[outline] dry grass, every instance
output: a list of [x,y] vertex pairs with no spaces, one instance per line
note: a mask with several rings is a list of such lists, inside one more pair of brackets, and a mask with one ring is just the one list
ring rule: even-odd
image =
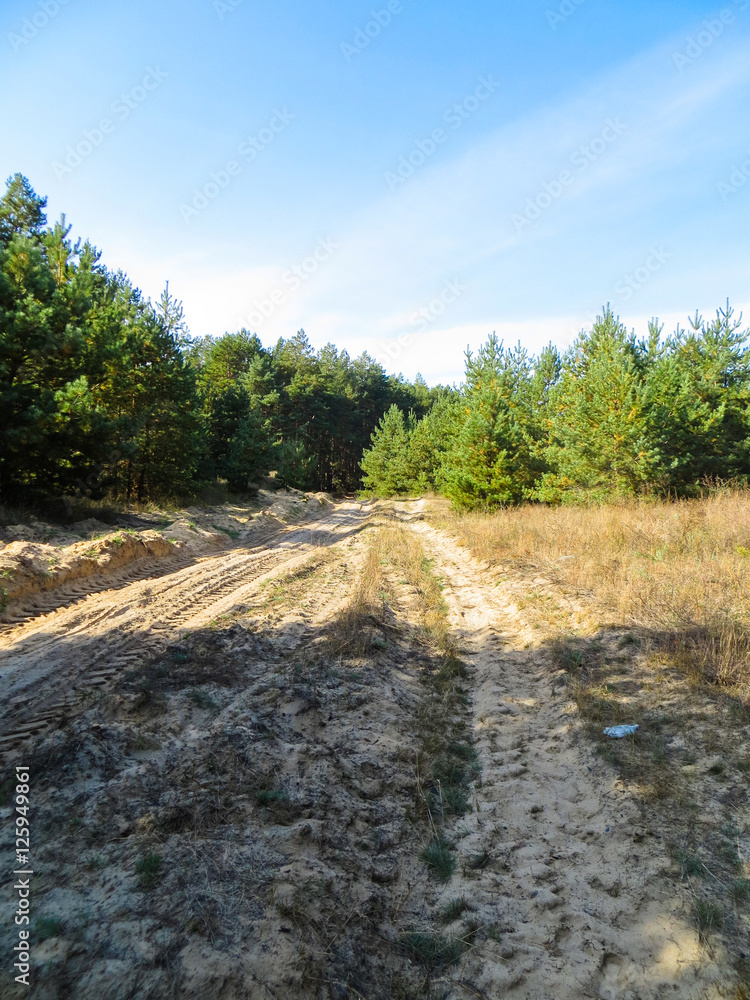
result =
[[363,655],[371,650],[378,639],[377,628],[383,625],[387,608],[384,578],[386,535],[382,530],[374,536],[366,552],[364,563],[359,573],[349,602],[335,618],[329,630],[328,644],[333,654]]
[[443,652],[446,647],[448,632],[445,608],[439,581],[431,574],[421,543],[415,535],[399,526],[389,524],[376,531],[370,543],[350,601],[336,619],[330,637],[333,651],[364,654],[377,642],[377,629],[387,628],[394,618],[390,608],[398,602],[392,583],[388,578],[388,567],[401,577],[401,581],[413,588],[418,604],[421,622],[421,638]]
[[685,667],[706,679],[733,689],[745,699],[750,697],[750,490],[730,490],[703,499],[672,502],[636,502],[589,508],[552,508],[531,505],[488,515],[477,514],[461,515],[443,510],[441,518],[481,560],[513,570],[534,569],[584,600],[593,628],[613,623],[619,627],[649,629]]
[[421,624],[421,638],[438,650],[445,653],[453,652],[450,641],[447,620],[447,607],[442,595],[441,582],[432,572],[430,563],[427,559],[420,539],[413,533],[399,526],[389,529],[386,534],[385,558],[390,561],[402,576],[403,581],[413,588],[418,606]]
[[441,836],[442,825],[470,810],[469,789],[480,771],[468,724],[468,673],[448,627],[448,608],[442,594],[442,581],[435,576],[419,537],[392,520],[386,508],[385,521],[378,526],[371,539],[349,603],[337,617],[329,632],[329,646],[335,654],[361,658],[377,647],[396,646],[408,638],[424,652],[418,659],[421,692],[413,721],[418,747],[415,763],[416,787],[414,806],[408,814],[428,839],[421,856],[427,867],[441,879],[449,880],[454,870],[453,846]]
[[[551,508],[531,505],[490,514],[457,515],[438,502],[435,517],[502,581],[525,623],[539,629],[539,641],[549,652],[551,665],[565,672],[563,681],[599,754],[616,769],[642,811],[646,828],[658,829],[672,860],[671,874],[691,899],[693,922],[702,940],[722,949],[722,961],[737,974],[737,999],[750,997],[744,955],[750,916],[750,823],[747,806],[748,741],[750,716],[750,490],[727,490],[703,499],[677,502],[642,501],[595,508]],[[611,740],[603,735],[604,726],[638,722],[640,731],[624,740]]]

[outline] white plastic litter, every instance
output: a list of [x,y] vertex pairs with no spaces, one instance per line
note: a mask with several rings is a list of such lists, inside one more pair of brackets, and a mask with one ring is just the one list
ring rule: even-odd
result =
[[615,738],[622,738],[625,736],[634,734],[640,727],[636,724],[634,725],[620,725],[603,729],[603,734]]

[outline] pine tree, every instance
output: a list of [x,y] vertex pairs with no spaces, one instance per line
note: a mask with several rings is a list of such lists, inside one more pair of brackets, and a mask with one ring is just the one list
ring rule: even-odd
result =
[[402,411],[394,402],[383,416],[373,433],[371,447],[364,452],[361,465],[363,474],[363,486],[378,496],[391,496],[408,492],[412,486],[408,459],[409,437],[409,430]]
[[117,444],[110,473],[114,490],[128,499],[142,501],[150,497],[186,494],[194,486],[204,442],[197,396],[195,373],[181,353],[176,339],[164,325],[156,312],[122,275],[113,278],[107,333],[112,349],[108,354],[99,398],[116,420]]
[[0,244],[7,244],[16,235],[35,237],[40,234],[47,221],[44,209],[47,204],[47,199],[38,196],[25,176],[17,173],[7,179],[6,193],[0,200]]
[[536,498],[550,502],[585,500],[605,500],[616,496],[633,495],[653,482],[659,467],[658,451],[649,433],[646,375],[650,359],[648,346],[637,342],[608,307],[588,332],[582,332],[564,357],[560,380],[550,393],[551,441],[546,453],[553,470],[542,477],[533,494]]
[[18,175],[10,179],[8,192],[0,203],[0,210],[5,242],[0,241],[0,418],[4,443],[0,453],[0,494],[4,497],[32,497],[71,489],[105,457],[107,446],[107,420],[90,396],[91,374],[85,363],[87,320],[103,281],[96,254],[89,245],[71,244],[64,218],[50,231],[41,232],[45,200],[38,197],[25,179]]
[[169,282],[167,281],[165,287],[155,311],[163,327],[173,338],[182,349],[189,349],[192,343],[188,326],[186,321],[182,302],[178,300],[169,293]]
[[532,487],[542,467],[538,452],[539,418],[532,405],[532,361],[520,344],[509,352],[493,333],[475,356],[466,350],[466,382],[462,400],[464,416],[452,445],[445,458],[443,476],[445,494],[460,508],[492,508],[520,501]]
[[724,310],[718,310],[714,321],[707,325],[698,314],[691,320],[689,332],[679,328],[659,351],[658,363],[653,366],[648,378],[649,416],[650,433],[660,454],[662,486],[680,493],[696,492],[702,483],[712,480],[745,479],[750,475],[750,355],[747,330],[742,330],[742,317],[734,318],[734,310],[728,304]]
[[414,420],[408,443],[408,456],[409,478],[413,491],[442,490],[445,484],[446,466],[451,446],[460,425],[461,411],[457,394],[452,391],[443,389],[428,412],[418,422]]
[[232,437],[224,466],[224,470],[229,488],[236,491],[244,491],[250,482],[255,481],[268,471],[270,458],[270,445],[256,412],[251,411],[240,420]]

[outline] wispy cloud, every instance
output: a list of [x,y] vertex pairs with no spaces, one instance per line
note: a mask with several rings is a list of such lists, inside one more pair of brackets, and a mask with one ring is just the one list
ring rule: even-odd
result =
[[[697,306],[708,310],[736,291],[727,259],[735,251],[710,228],[717,220],[716,180],[750,141],[750,116],[744,103],[750,68],[748,39],[737,27],[685,74],[676,73],[672,58],[676,41],[649,51],[592,82],[580,92],[459,148],[439,150],[404,186],[366,205],[335,238],[342,248],[312,278],[290,294],[264,326],[263,339],[289,334],[303,324],[315,343],[333,341],[352,350],[364,344],[375,354],[378,343],[414,333],[413,346],[399,356],[407,373],[426,368],[424,356],[430,355],[430,369],[446,378],[460,374],[465,344],[496,329],[537,349],[548,340],[569,341],[571,323],[616,297],[616,283],[646,259],[654,245],[681,246],[701,218],[707,219],[700,246],[694,241],[675,268],[662,268],[637,299],[638,312],[683,316]],[[300,240],[298,251],[268,267],[237,270],[234,274],[181,281],[194,327],[217,333],[250,312],[253,300],[265,298],[305,248]],[[511,218],[566,169],[574,179],[529,228],[516,231]],[[460,281],[467,290],[421,335],[413,318],[450,281]],[[628,126],[616,140],[580,167],[611,118]]]

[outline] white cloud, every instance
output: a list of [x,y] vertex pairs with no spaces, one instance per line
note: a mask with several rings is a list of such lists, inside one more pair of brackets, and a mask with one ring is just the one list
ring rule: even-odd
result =
[[[384,344],[411,335],[411,345],[393,359],[393,367],[411,375],[420,370],[429,381],[460,378],[465,344],[479,345],[493,329],[509,343],[519,338],[533,351],[551,339],[563,346],[606,300],[621,308],[614,289],[627,269],[638,266],[654,243],[680,248],[673,265],[660,271],[631,304],[640,312],[627,322],[645,332],[645,311],[663,314],[673,324],[707,299],[741,294],[731,239],[710,230],[722,209],[711,188],[733,156],[734,145],[750,136],[750,119],[743,103],[750,71],[747,42],[738,30],[722,38],[681,75],[675,71],[670,44],[647,52],[594,81],[574,97],[506,126],[451,155],[448,144],[392,196],[383,183],[383,197],[363,209],[336,238],[341,247],[295,290],[284,283],[283,273],[310,251],[280,207],[281,224],[289,227],[289,255],[263,266],[243,267],[222,256],[221,266],[206,267],[220,243],[202,242],[201,252],[133,267],[134,278],[155,295],[167,276],[184,303],[194,333],[219,333],[243,324],[256,329],[266,344],[303,326],[317,346],[330,340],[354,354],[365,348],[376,355]],[[517,234],[510,219],[566,168],[574,179],[533,224]],[[423,334],[415,334],[414,313],[438,294],[446,281],[458,279],[467,289]],[[629,127],[585,171],[571,164],[571,154],[599,137],[608,118],[619,118]],[[279,288],[285,295],[261,323],[252,323],[252,313]]]

